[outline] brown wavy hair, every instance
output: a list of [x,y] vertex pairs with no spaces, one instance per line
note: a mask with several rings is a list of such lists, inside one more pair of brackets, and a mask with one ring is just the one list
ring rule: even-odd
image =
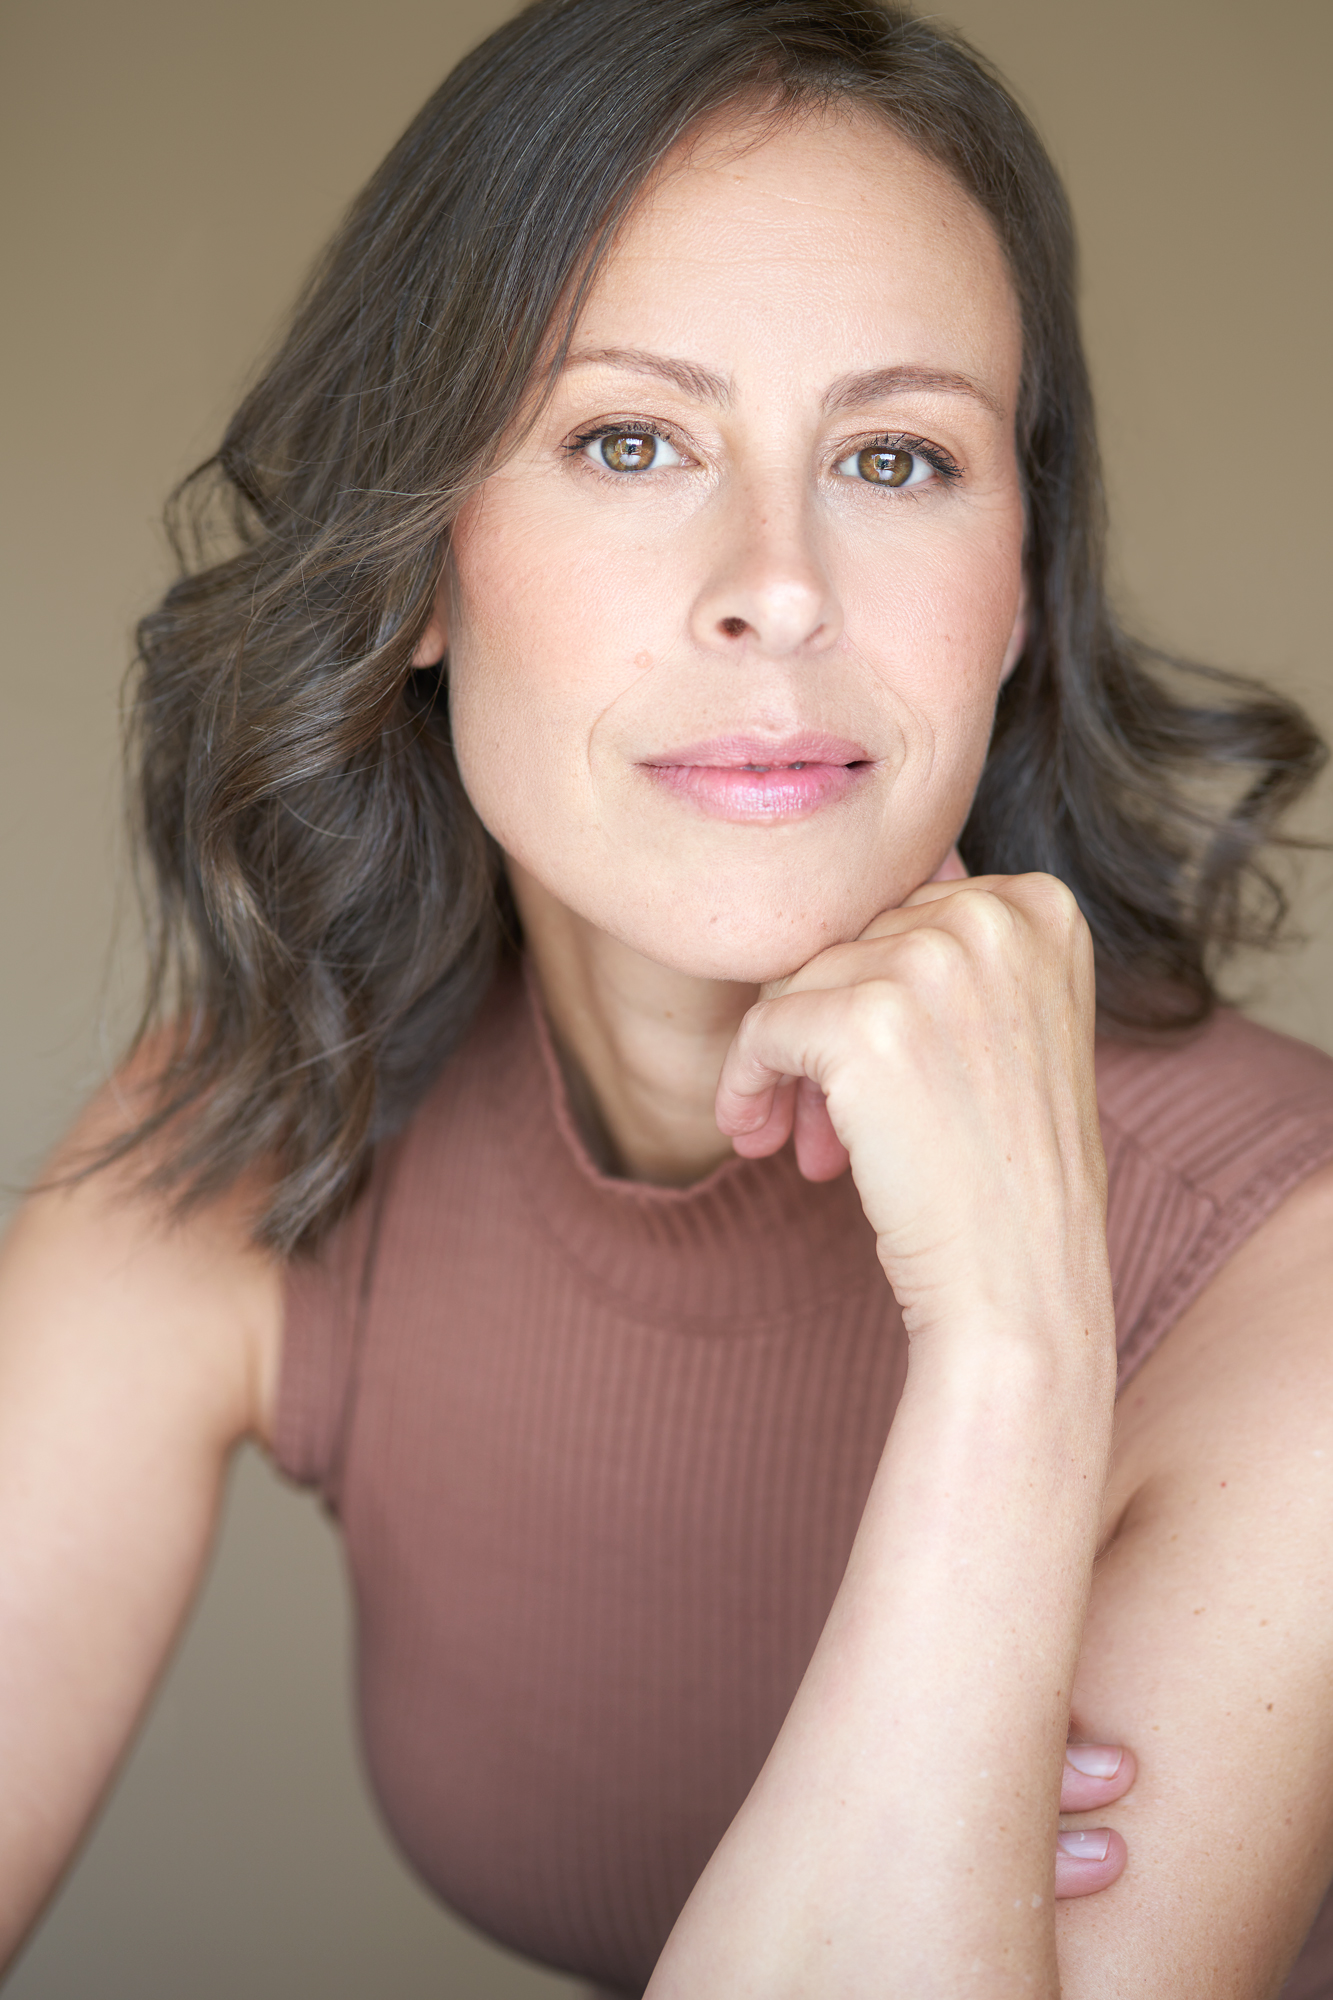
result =
[[1256,854],[1325,754],[1300,710],[1251,683],[1201,668],[1182,675],[1121,635],[1106,604],[1102,494],[1089,386],[1076,317],[1074,239],[1062,186],[1034,130],[991,66],[954,34],[899,7],[848,0],[537,0],[469,54],[432,97],[355,203],[305,288],[286,337],[211,458],[175,495],[170,520],[181,576],[141,625],[130,744],[153,964],[138,1046],[154,1035],[152,1108],[112,1151],[120,1156],[154,1138],[152,1179],[185,1203],[220,1191],[261,1160],[269,1178],[260,1238],[283,1250],[312,1245],[357,1194],[375,1142],[403,1122],[471,1018],[516,930],[499,855],[460,786],[447,725],[447,670],[413,671],[455,511],[501,458],[548,368],[557,368],[587,288],[636,196],[670,147],[702,119],[758,98],[779,113],[844,99],[876,110],[961,183],[997,228],[1021,303],[1025,351],[1017,435],[1028,503],[1029,640],[1004,693],[961,851],[973,872],[1048,870],[1072,887],[1093,930],[1104,1018],[1138,1029],[1200,1021],[1215,1001],[1211,970],[1230,946],[1274,937],[1286,905]]

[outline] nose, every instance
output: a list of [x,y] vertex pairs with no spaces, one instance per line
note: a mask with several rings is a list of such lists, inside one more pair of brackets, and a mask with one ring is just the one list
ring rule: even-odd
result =
[[[736,493],[721,533],[716,539],[708,576],[694,604],[691,623],[694,640],[708,650],[735,656],[747,649],[772,658],[824,651],[841,637],[844,617],[820,549],[813,510],[803,494],[778,495],[770,487],[762,493]],[[709,527],[716,533],[716,517]]]

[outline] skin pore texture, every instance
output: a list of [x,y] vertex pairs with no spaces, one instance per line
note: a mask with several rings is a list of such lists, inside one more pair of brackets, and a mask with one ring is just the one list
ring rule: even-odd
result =
[[[769,1762],[678,1921],[649,1989],[653,1997],[796,1996],[1257,1995],[1293,1953],[1315,1908],[1331,1835],[1317,1780],[1287,1785],[1292,1848],[1263,1875],[1205,1874],[1216,1815],[1252,1790],[1264,1751],[1233,1725],[1229,1674],[1152,1645],[1150,1547],[1170,1574],[1186,1513],[1197,1563],[1244,1564],[1245,1529],[1221,1522],[1172,1378],[1203,1340],[1218,1436],[1261,1401],[1246,1360],[1256,1287],[1311,1368],[1309,1240],[1294,1211],[1329,1212],[1327,1174],[1256,1235],[1148,1365],[1110,1461],[1114,1358],[1092,1063],[1093,987],[1088,933],[1060,885],[1038,877],[964,883],[953,849],[985,754],[997,691],[1022,648],[1023,499],[1013,437],[1022,343],[1012,284],[990,223],[942,171],[867,112],[845,106],[776,123],[733,115],[668,158],[591,289],[563,371],[509,458],[462,509],[418,661],[448,660],[454,740],[468,794],[503,850],[576,1112],[604,1170],[669,1185],[689,1185],[734,1150],[761,1156],[794,1135],[802,1171],[818,1180],[850,1165],[913,1340],[910,1377],[837,1603]],[[1087,1818],[1124,1795],[1120,1822],[1152,1862],[1121,1903],[1122,1833],[1086,1818],[1052,1855],[1056,1808]],[[1290,1707],[1301,1742],[1317,1740],[1308,1682],[1294,1676]],[[1142,1730],[1158,1762],[1146,1792],[1126,1751]],[[1204,1711],[1216,1725],[1205,1767],[1184,1738]],[[1161,1706],[1182,1718],[1163,1785]],[[1079,1657],[1097,1556],[1096,1649]]]
[[[1021,341],[1009,276],[989,223],[945,175],[864,110],[771,122],[737,111],[669,158],[591,289],[567,366],[510,455],[463,508],[418,661],[448,660],[451,710],[464,783],[508,859],[528,947],[588,1142],[608,1172],[686,1186],[734,1151],[762,1157],[794,1137],[809,1178],[850,1169],[910,1335],[909,1374],[836,1603],[767,1764],[682,1912],[649,1986],[651,2000],[1269,2000],[1333,1874],[1332,1360],[1327,1336],[1333,1173],[1313,1174],[1235,1253],[1114,1405],[1114,1350],[1094,1072],[1092,947],[1072,897],[1047,877],[965,879],[953,851],[986,750],[997,690],[1021,647],[1023,506],[1012,435]],[[0,1964],[32,1923],[110,1780],[204,1569],[228,1455],[242,1437],[272,1438],[283,1320],[283,1271],[252,1246],[246,1189],[179,1227],[107,1175],[31,1199],[0,1257]],[[105,1141],[136,1082],[124,1074],[84,1116],[70,1155]],[[1056,1854],[1061,1810],[1090,1851]]]
[[[578,1114],[603,1168],[670,1185],[693,1182],[733,1149],[716,1122],[718,1071],[760,984],[851,938],[925,881],[964,875],[953,847],[985,754],[995,696],[1021,645],[1023,503],[1012,437],[1022,342],[1007,268],[989,224],[951,181],[877,120],[846,114],[702,136],[668,164],[627,227],[582,314],[567,366],[517,451],[463,511],[418,664],[450,657],[451,716],[468,794],[503,847]],[[1093,1810],[1133,1784],[1132,1754],[1082,1745],[1061,1773],[1064,1810]],[[1057,1858],[1059,1894],[1088,1894],[1120,1874],[1124,1842],[1105,1830],[1070,1834]],[[812,1179],[843,1171],[849,1161],[812,1082],[801,1079],[794,1107],[802,1167]],[[879,446],[902,484],[871,484],[863,454]],[[761,1153],[787,1136],[781,1101],[771,1131],[741,1147]]]
[[[516,452],[463,509],[422,662],[449,652],[452,724],[463,778],[480,815],[503,847],[558,1038],[598,1105],[604,1157],[642,1179],[688,1183],[730,1152],[712,1102],[724,1053],[760,982],[792,973],[828,944],[848,940],[936,873],[964,822],[988,741],[996,691],[1014,656],[1021,612],[1023,507],[1012,433],[1022,343],[1007,267],[989,224],[947,176],[867,115],[838,115],[744,133],[705,134],[667,163],[592,290],[556,390]],[[654,764],[701,743],[747,763],[824,735],[861,754],[842,795],[824,805],[721,818],[663,780]],[[647,471],[614,472],[577,440],[614,423],[664,441]],[[948,472],[918,453],[902,488],[874,485],[847,467],[866,446],[919,439]]]

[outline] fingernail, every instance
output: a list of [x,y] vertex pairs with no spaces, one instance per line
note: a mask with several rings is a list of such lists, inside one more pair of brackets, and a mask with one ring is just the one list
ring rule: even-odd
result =
[[1070,1744],[1066,1750],[1066,1761],[1081,1774],[1106,1779],[1114,1776],[1123,1761],[1123,1749],[1119,1747],[1084,1744]]
[[1107,1828],[1059,1832],[1057,1839],[1057,1844],[1061,1852],[1070,1857],[1086,1861],[1099,1862],[1104,1860],[1109,1848],[1110,1832]]

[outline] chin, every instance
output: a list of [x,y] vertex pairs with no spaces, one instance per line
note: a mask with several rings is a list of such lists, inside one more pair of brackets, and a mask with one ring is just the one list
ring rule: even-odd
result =
[[642,955],[671,970],[691,977],[757,986],[793,974],[826,947],[856,938],[883,905],[865,911],[767,912],[754,909],[718,908],[701,898],[698,913],[667,912],[656,918],[645,909],[628,918],[624,912],[602,912],[593,920]]

